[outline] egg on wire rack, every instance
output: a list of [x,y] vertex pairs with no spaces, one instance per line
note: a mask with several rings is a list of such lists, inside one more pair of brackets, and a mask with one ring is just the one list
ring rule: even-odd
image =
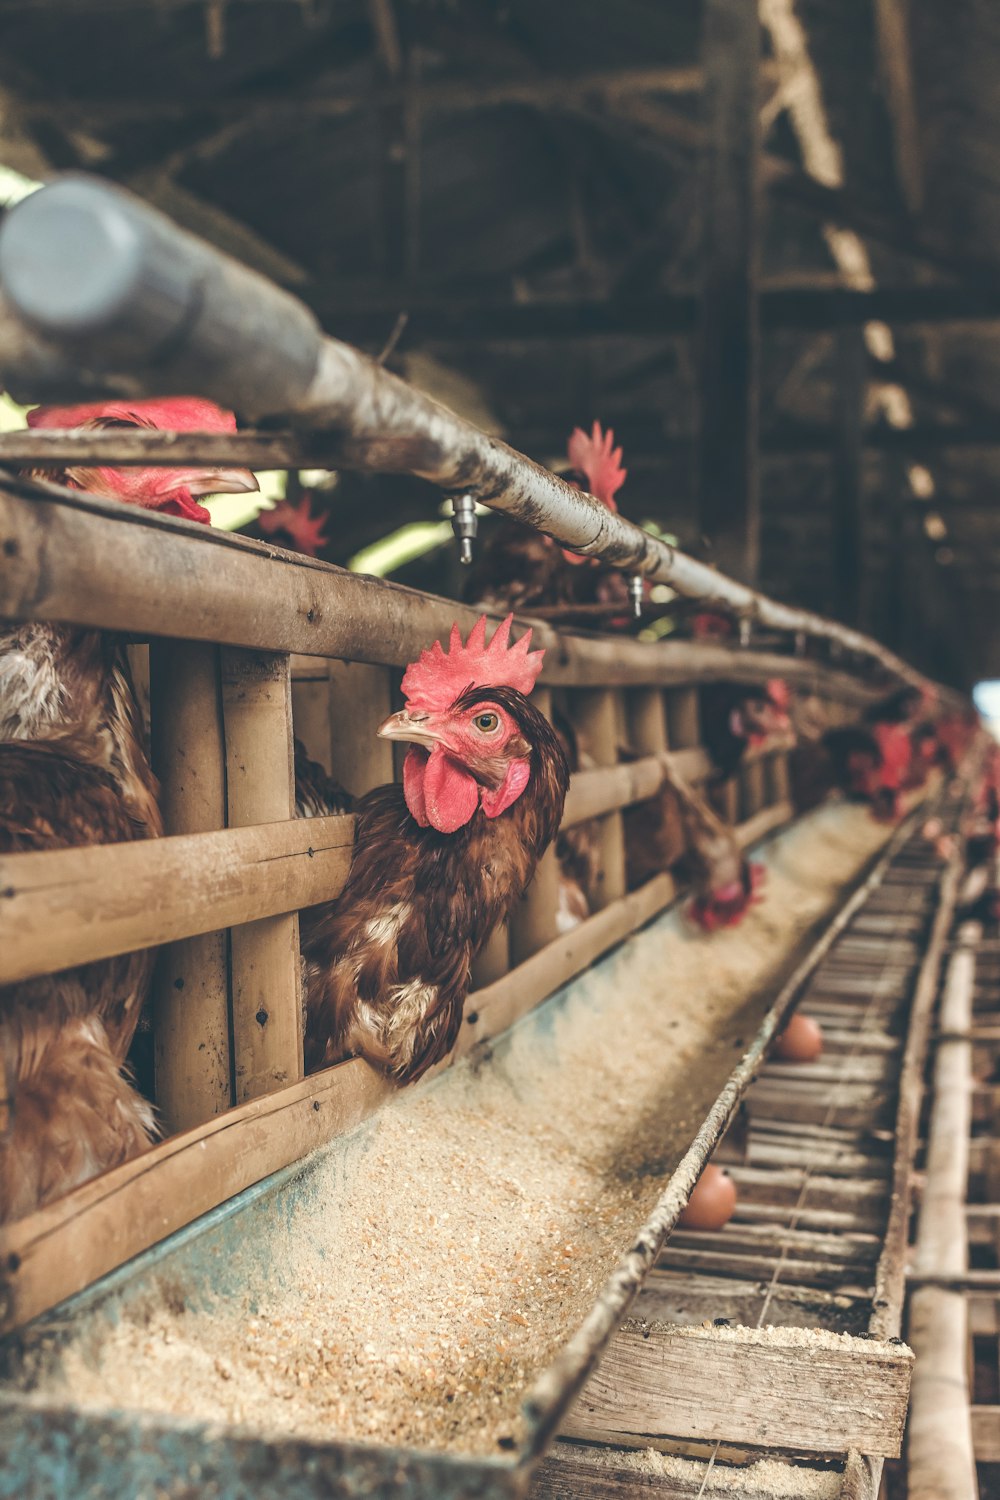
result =
[[730,1177],[718,1166],[709,1163],[704,1169],[678,1222],[679,1227],[695,1230],[717,1230],[722,1228],[732,1216],[736,1205],[737,1197],[735,1185]]
[[812,1018],[802,1014],[795,1014],[781,1034],[777,1037],[774,1050],[776,1057],[784,1061],[799,1062],[814,1062],[820,1055],[823,1049],[823,1034],[820,1025]]

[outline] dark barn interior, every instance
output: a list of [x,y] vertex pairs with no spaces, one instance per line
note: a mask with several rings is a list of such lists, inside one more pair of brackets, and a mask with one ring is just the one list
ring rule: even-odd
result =
[[[124,183],[192,229],[297,291],[332,333],[376,353],[407,313],[390,365],[481,417],[519,449],[544,461],[562,454],[571,428],[597,418],[614,429],[630,473],[626,511],[784,598],[859,624],[936,676],[965,685],[992,674],[1000,648],[993,605],[1000,555],[993,514],[998,440],[994,332],[998,312],[997,17],[989,3],[910,7],[897,0],[762,4],[759,40],[739,6],[725,7],[703,38],[701,5],[488,0],[244,0],[75,3],[3,0],[3,162],[33,177],[84,167]],[[347,479],[335,495],[326,556],[339,563],[396,526],[437,515],[437,498],[417,481]],[[454,577],[445,551],[403,575],[444,592]],[[761,120],[755,188],[750,186],[751,118]],[[713,310],[706,350],[699,307],[703,293]]]
[[1000,1500],[1000,478],[1000,4],[983,0],[0,0],[0,1500]]

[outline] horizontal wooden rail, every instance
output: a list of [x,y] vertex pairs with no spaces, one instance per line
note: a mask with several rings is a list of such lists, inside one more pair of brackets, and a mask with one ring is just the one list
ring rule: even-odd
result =
[[[343,816],[264,824],[134,843],[0,856],[0,984],[293,911],[333,898],[340,891],[350,866],[355,818]],[[623,809],[656,793],[662,783],[663,769],[659,757],[646,757],[634,764],[579,772],[572,778],[563,827]],[[780,801],[744,824],[744,836],[756,840],[792,816],[790,804]],[[689,781],[704,780],[712,765],[702,750],[673,752],[670,763]]]
[[[362,1059],[353,1059],[238,1107],[157,1145],[139,1157],[93,1179],[56,1202],[0,1230],[0,1335],[20,1326],[236,1194],[293,1163],[372,1114],[395,1090]],[[454,1051],[428,1077],[487,1044],[593,962],[666,909],[678,894],[672,877],[663,874],[594,915],[570,933],[556,939],[510,973],[467,998],[465,1020]],[[755,843],[791,816],[790,807],[774,808],[735,832],[742,847]]]
[[0,984],[299,909],[328,899],[341,888],[351,863],[354,817],[328,817],[169,837],[151,841],[12,855],[0,859]]
[[[467,632],[477,618],[476,610],[245,538],[85,494],[12,477],[0,478],[0,618],[47,619],[147,636],[171,637],[402,667],[433,639],[446,635],[455,620]],[[536,645],[547,649],[541,682],[554,686],[664,686],[713,681],[760,682],[776,676],[850,704],[867,705],[878,695],[855,678],[803,658],[692,642],[652,643],[568,634],[529,619]]]

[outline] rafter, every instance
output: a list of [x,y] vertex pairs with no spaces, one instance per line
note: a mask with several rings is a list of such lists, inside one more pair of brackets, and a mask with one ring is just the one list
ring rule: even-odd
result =
[[909,0],[874,0],[879,69],[890,125],[897,178],[904,201],[911,214],[919,215],[924,203],[923,167],[909,31]]

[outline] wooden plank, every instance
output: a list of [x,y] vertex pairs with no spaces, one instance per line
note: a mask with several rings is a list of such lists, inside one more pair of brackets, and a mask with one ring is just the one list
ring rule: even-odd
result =
[[617,1433],[692,1438],[703,1437],[803,1452],[843,1454],[853,1447],[869,1455],[896,1457],[901,1451],[914,1355],[906,1346],[813,1330],[684,1327],[630,1320],[625,1322],[569,1415],[562,1434],[595,1442]]
[[[159,954],[153,984],[154,1065],[157,1109],[163,1130],[171,1133],[196,1125],[230,1107],[232,1099],[227,959],[229,938],[224,930],[212,930],[165,945]],[[196,834],[225,827],[225,764],[217,647],[198,643],[154,640],[150,649],[152,762],[160,783],[160,803],[167,835]],[[46,940],[43,961],[57,964]],[[113,878],[117,868],[113,851],[107,869]],[[167,886],[159,892],[156,906],[168,896]]]
[[702,253],[700,369],[699,468],[700,529],[712,540],[714,558],[722,571],[748,582],[755,581],[759,568],[760,520],[758,485],[759,325],[758,305],[759,135],[759,95],[760,25],[756,7],[739,0],[703,0],[701,50],[706,82],[701,102],[704,134],[699,166],[702,186]]
[[[977,923],[964,923],[959,933],[961,945],[950,957],[939,1017],[942,1033],[953,1033],[955,1040],[939,1042],[934,1068],[934,1093],[927,1144],[927,1159],[913,1264],[914,1274],[964,1275],[969,1263],[964,1209],[969,1169],[968,1145],[971,1127],[972,1044],[956,1038],[970,1029],[975,968],[974,944],[982,932]],[[913,1500],[976,1500],[978,1493],[968,1378],[968,1321],[965,1301],[960,1292],[923,1284],[910,1295],[909,1332],[919,1358],[913,1385],[913,1405],[908,1440],[908,1488]]]
[[[582,746],[599,766],[616,766],[618,761],[618,710],[614,690],[607,688],[583,691],[575,695],[573,703],[574,717]],[[601,818],[598,839],[598,865],[592,901],[598,910],[623,896],[626,888],[624,835],[621,814],[611,811]]]
[[767,799],[768,803],[791,802],[791,786],[789,764],[789,755],[787,750],[780,750],[767,757],[766,764],[766,773]]
[[866,565],[863,505],[863,455],[862,440],[867,369],[867,356],[863,329],[849,328],[838,333],[836,354],[835,411],[836,443],[834,451],[833,540],[833,570],[837,616],[847,623],[860,627],[864,613],[864,573]]
[[394,779],[392,744],[377,737],[377,728],[393,711],[393,676],[384,668],[363,662],[331,661],[327,664],[329,684],[329,738],[331,746],[331,773],[355,798]]
[[[303,1077],[301,964],[298,911],[291,911],[236,925],[230,934],[234,1086],[238,1104]],[[296,811],[290,664],[286,654],[243,652],[227,648],[222,653],[221,674],[226,747],[228,820],[231,827],[240,828],[291,819]]]
[[630,763],[610,765],[579,771],[572,776],[561,827],[565,828],[625,807],[632,803],[655,795],[662,785],[666,767],[691,786],[704,782],[712,772],[712,765],[706,753],[698,747],[668,753],[650,754]]
[[472,982],[473,990],[478,990],[490,985],[508,973],[510,966],[510,945],[508,929],[506,923],[501,923],[491,934],[486,943],[472,962]]
[[[0,984],[141,947],[199,935],[224,917],[231,926],[289,912],[337,895],[350,864],[353,817],[302,820],[301,826],[273,824],[188,837],[182,844],[176,836],[151,843],[13,855],[0,859]],[[789,807],[770,808],[737,830],[738,841],[746,848],[789,819]],[[61,917],[57,938],[53,942],[52,913]],[[186,975],[171,969],[171,984]],[[632,795],[626,779],[618,791]]]
[[164,838],[157,841],[15,855],[0,859],[0,984],[204,932],[294,910],[332,898],[342,888],[351,861],[354,817],[330,817]]
[[923,162],[920,142],[919,119],[909,31],[910,0],[875,0],[875,14],[879,72],[891,129],[896,178],[909,214],[915,219],[924,209]]
[[732,1500],[737,1493],[741,1500],[775,1500],[776,1495],[808,1494],[812,1500],[840,1500],[841,1475],[802,1467],[800,1480],[794,1464],[786,1462],[787,1476],[777,1477],[773,1457],[760,1474],[748,1454],[721,1453],[711,1471],[704,1460],[670,1454],[659,1457],[646,1446],[644,1453],[630,1455],[624,1447],[607,1450],[558,1442],[536,1469],[528,1495],[530,1500]]
[[[559,896],[559,868],[554,842],[541,857],[533,877],[521,898],[511,909],[508,920],[509,954],[511,964],[516,966],[546,947],[556,937]],[[537,687],[531,698],[539,712],[551,720],[553,710],[551,690]]]
[[[0,533],[5,561],[0,576],[0,616],[18,619],[51,619],[148,636],[179,635],[186,639],[403,667],[435,638],[445,639],[454,620],[466,634],[478,618],[475,610],[229,533],[85,494],[26,483],[22,494],[14,481],[0,479]],[[695,681],[762,681],[782,673],[791,680],[818,685],[852,703],[869,704],[877,694],[846,674],[777,654],[694,643],[655,643],[574,635],[531,620],[535,646],[548,648],[541,679],[546,685],[666,685]],[[100,591],[92,587],[97,576],[106,582]],[[673,739],[678,746],[698,741]]]
[[666,695],[656,687],[634,690],[626,696],[626,722],[629,745],[634,754],[641,757],[652,756],[657,757],[669,749],[669,740]]
[[740,795],[739,804],[741,820],[746,821],[764,808],[767,800],[766,764],[762,758],[753,758],[744,766],[740,779]]
[[986,1406],[972,1406],[970,1411],[972,1435],[976,1463],[1000,1464],[1000,1407]]
[[634,1306],[635,1317],[643,1321],[696,1326],[724,1315],[731,1323],[755,1326],[767,1296],[767,1324],[790,1327],[843,1327],[849,1330],[865,1328],[870,1308],[868,1297],[852,1298],[825,1289],[787,1285],[779,1281],[771,1290],[758,1280],[686,1273],[681,1266],[674,1270],[658,1267],[651,1272]]
[[674,898],[677,890],[670,875],[661,875],[590,917],[569,933],[561,935],[500,980],[469,997],[454,1056],[462,1056],[495,1037],[561,985],[588,967],[596,958],[662,911]]
[[[291,690],[294,734],[305,750],[308,757],[329,771],[331,763],[330,708],[330,692],[324,663],[310,658],[299,658],[310,663],[314,671],[307,676],[297,675],[293,666]],[[321,669],[322,676],[314,675],[317,667]]]
[[698,690],[695,686],[681,688],[668,692],[667,699],[668,731],[670,744],[674,751],[698,746],[700,742],[700,711]]

